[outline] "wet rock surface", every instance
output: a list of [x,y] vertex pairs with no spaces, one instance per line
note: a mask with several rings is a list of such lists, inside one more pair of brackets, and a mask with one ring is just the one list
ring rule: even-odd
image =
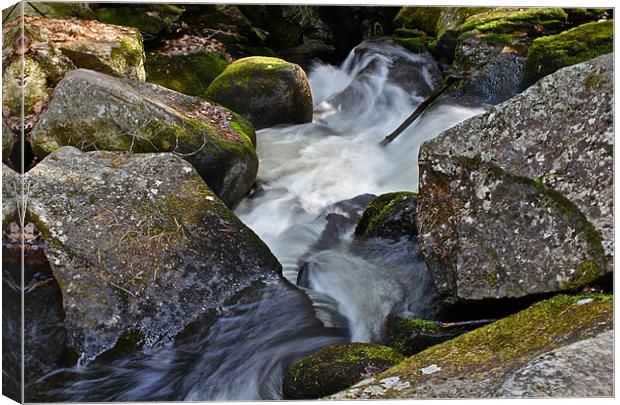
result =
[[[329,397],[329,399],[431,398],[484,398],[495,397],[499,389],[512,377],[516,370],[546,353],[573,343],[591,338],[613,328],[612,301],[611,296],[578,296],[572,297],[561,295],[548,300],[540,302],[525,310],[497,322],[465,334],[417,354],[369,380]],[[595,395],[586,390],[583,395]],[[556,391],[557,396],[566,396]],[[535,378],[528,383],[534,384]]]
[[439,291],[458,300],[477,300],[487,298],[516,297],[583,286],[612,271],[613,217],[613,185],[609,174],[613,163],[612,54],[561,70],[545,78],[522,94],[492,109],[486,113],[463,122],[422,146],[420,153],[420,190],[418,204],[418,230],[421,248]]
[[63,145],[75,146],[83,150],[105,150],[141,153],[152,152],[173,152],[189,161],[221,199],[232,206],[248,192],[255,178],[258,165],[258,160],[253,146],[254,130],[245,120],[229,110],[203,100],[178,93],[153,84],[116,78],[92,71],[79,69],[68,74],[54,92],[54,98],[33,131],[32,138],[34,152],[40,159]]
[[410,192],[395,192],[381,195],[374,199],[366,208],[356,227],[355,232],[356,236],[368,238],[371,237],[378,237],[399,240],[403,238],[414,240],[417,235],[416,216],[417,216],[416,205],[417,194]]
[[312,93],[305,73],[299,66],[277,58],[261,57],[251,57],[238,60],[230,65],[211,83],[204,96],[208,99],[220,104],[238,113],[249,121],[255,128],[259,129],[280,124],[298,124],[312,121]]
[[185,326],[253,282],[279,278],[281,269],[279,263],[260,239],[237,219],[204,183],[191,166],[179,157],[166,153],[137,155],[107,152],[84,153],[73,147],[64,147],[50,155],[26,175],[25,181],[31,184],[27,216],[36,222],[46,239],[45,252],[62,292],[68,344],[86,361],[113,347],[121,338],[132,340],[137,346],[149,347],[167,341],[183,330]]

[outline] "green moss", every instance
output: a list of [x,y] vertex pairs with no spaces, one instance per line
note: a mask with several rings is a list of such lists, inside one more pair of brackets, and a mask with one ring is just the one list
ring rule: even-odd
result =
[[588,23],[555,35],[535,39],[529,49],[524,70],[525,82],[523,87],[527,87],[539,79],[558,70],[563,67],[577,64],[613,51],[613,20]]
[[403,360],[403,356],[389,347],[367,343],[352,343],[328,346],[316,353],[302,359],[293,364],[286,372],[284,383],[284,399],[304,399],[319,398],[341,390],[364,378],[365,370],[369,367],[380,367],[384,369]]
[[398,214],[399,208],[397,204],[401,201],[408,198],[417,198],[417,194],[412,192],[394,192],[380,195],[373,200],[366,208],[355,230],[355,234],[359,236],[367,236],[376,232],[377,228],[380,224],[394,215]]
[[225,58],[219,52],[201,52],[187,55],[164,55],[153,53],[149,54],[146,60],[145,67],[147,77],[147,81],[158,84],[185,94],[197,96],[202,96],[205,92],[211,82],[224,71],[228,64]]
[[173,22],[179,17],[183,10],[175,5],[167,4],[148,4],[144,5],[135,5],[124,7],[102,7],[97,10],[97,16],[100,21],[111,24],[132,27],[139,29],[141,33],[150,36],[155,35],[164,30],[170,29]]
[[495,45],[501,45],[513,43],[518,41],[523,38],[521,35],[509,34],[504,34],[488,33],[483,36],[485,40],[488,44]]
[[430,35],[435,36],[437,32],[437,24],[442,8],[440,7],[402,7],[394,19],[394,26],[402,28],[415,28],[423,31]]
[[[613,325],[613,296],[593,295],[582,295],[576,296],[558,295],[548,300],[542,301],[519,313],[432,347],[409,358],[376,377],[376,381],[387,377],[396,376],[410,382],[412,389],[424,383],[428,378],[457,379],[467,376],[474,381],[487,381],[491,383],[497,379],[501,378],[502,374],[518,368],[536,356],[581,339],[592,337],[605,330],[611,329]],[[441,371],[432,377],[423,375],[421,369],[431,364],[437,364]],[[403,397],[412,394],[407,389],[393,393],[397,396]],[[593,298],[592,302],[576,305],[583,298]]]
[[538,25],[544,24],[549,21],[563,21],[567,18],[567,14],[560,8],[528,8],[526,9],[499,9],[476,15],[469,17],[460,27],[460,32],[465,32],[476,29],[483,31],[492,31],[496,32],[507,31],[512,31],[518,29],[530,30],[534,28]]

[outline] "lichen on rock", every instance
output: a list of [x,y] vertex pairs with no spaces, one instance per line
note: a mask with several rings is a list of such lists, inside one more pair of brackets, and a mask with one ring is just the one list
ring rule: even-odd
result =
[[476,300],[488,298],[517,297],[584,286],[613,270],[613,185],[609,174],[613,164],[613,127],[612,54],[588,62],[563,69],[543,79],[523,93],[483,114],[463,122],[423,145],[420,152],[420,185],[417,222],[421,249],[439,291],[457,300]]

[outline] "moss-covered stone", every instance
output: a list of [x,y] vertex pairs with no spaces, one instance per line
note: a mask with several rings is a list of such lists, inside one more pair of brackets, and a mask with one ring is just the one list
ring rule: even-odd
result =
[[41,158],[62,146],[71,145],[86,151],[95,150],[126,151],[141,153],[158,152],[175,152],[191,163],[220,198],[229,204],[234,204],[248,192],[255,179],[258,163],[254,146],[255,136],[252,126],[238,115],[224,108],[200,99],[182,94],[153,84],[115,78],[91,71],[79,69],[68,74],[54,91],[54,97],[32,133],[33,152]]
[[154,52],[147,55],[145,67],[148,82],[155,83],[188,95],[201,96],[203,95],[211,82],[228,67],[228,62],[222,54],[218,52],[207,52],[209,51],[186,54],[174,54],[170,55]]
[[123,26],[137,28],[144,36],[151,37],[163,31],[170,30],[181,14],[183,10],[178,6],[171,4],[134,4],[126,6],[124,5],[110,5],[102,4],[96,9],[97,19],[106,23]]
[[304,123],[312,120],[312,93],[305,73],[299,66],[277,58],[263,57],[249,57],[237,61],[228,66],[210,85],[205,94],[206,98],[223,105],[238,113],[248,120],[257,129],[279,124],[292,123]]
[[539,79],[563,67],[573,65],[613,51],[613,20],[587,23],[553,36],[548,36],[535,39],[529,49],[526,62],[524,83],[523,87],[527,87]]
[[403,360],[402,355],[388,347],[366,343],[352,343],[346,344],[329,346],[314,354],[300,360],[287,370],[284,377],[283,394],[285,399],[314,399],[335,393],[352,385],[370,375],[378,373],[398,363]]
[[468,18],[460,27],[461,32],[466,32],[474,29],[485,32],[494,32],[499,33],[516,31],[514,30],[537,31],[543,30],[549,26],[555,26],[556,22],[562,22],[566,20],[567,14],[560,8],[538,8],[514,9],[502,8],[475,15]]
[[432,36],[437,35],[437,24],[442,8],[440,7],[402,7],[394,19],[394,24],[396,27],[409,28],[413,28],[421,30]]
[[334,397],[334,399],[355,398],[400,398],[415,397],[422,398],[491,397],[514,371],[539,355],[568,344],[595,336],[613,328],[613,295],[592,295],[572,296],[560,295],[551,299],[540,302],[521,312],[428,349],[411,357],[376,377],[369,383],[352,388]]
[[374,199],[366,208],[355,230],[355,235],[359,237],[380,237],[394,239],[398,240],[403,237],[410,238],[414,237],[417,233],[416,226],[416,202],[417,194],[412,192],[396,192],[381,195]]

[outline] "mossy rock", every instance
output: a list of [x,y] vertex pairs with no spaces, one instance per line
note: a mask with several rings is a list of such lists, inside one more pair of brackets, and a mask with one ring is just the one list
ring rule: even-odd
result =
[[503,33],[512,32],[516,30],[524,30],[528,32],[544,30],[552,28],[562,28],[558,24],[566,21],[567,15],[561,8],[532,8],[520,9],[502,8],[489,11],[485,13],[477,14],[468,18],[460,27],[461,32],[465,32],[473,30],[478,30],[484,32],[490,32]]
[[[36,11],[30,2],[26,2],[24,5],[24,16],[40,16],[42,12],[47,18],[58,19],[69,19],[73,18],[94,19],[96,18],[96,14],[91,7],[91,3],[79,2],[36,2]],[[20,16],[20,7],[14,8],[9,16],[7,12],[11,11],[9,6],[3,10],[3,21],[6,17],[7,22],[16,19]]]
[[183,157],[193,165],[210,187],[227,204],[234,205],[247,193],[254,182],[258,166],[258,161],[255,150],[255,134],[251,125],[240,116],[222,107],[198,98],[188,96],[154,84],[116,78],[88,70],[79,69],[70,72],[56,88],[50,103],[32,133],[32,144],[35,155],[42,158],[62,146],[74,146],[86,151],[96,150],[125,151],[137,153],[162,152],[173,152]]
[[170,31],[180,16],[183,11],[180,7],[172,4],[142,4],[122,5],[100,4],[96,11],[97,19],[105,23],[136,28],[146,37],[153,37],[161,32]]
[[604,21],[594,22],[584,24],[556,35],[543,37],[535,39],[528,51],[525,69],[524,88],[532,84],[541,78],[558,70],[563,67],[572,65],[592,59],[598,56],[613,52],[613,19]]
[[181,17],[182,21],[191,27],[203,27],[216,30],[230,31],[238,33],[247,31],[253,23],[242,13],[236,5],[224,4],[188,4]]
[[391,398],[472,398],[493,397],[515,371],[533,359],[547,352],[597,335],[613,328],[613,295],[587,295],[575,296],[559,295],[548,300],[542,301],[519,313],[432,347],[407,359],[364,384],[349,389],[330,398],[334,399]]
[[205,51],[186,54],[165,54],[154,52],[147,55],[145,67],[148,82],[155,83],[182,93],[195,96],[203,96],[209,85],[218,75],[222,73],[229,63],[221,53]]
[[205,98],[218,103],[238,113],[248,120],[255,128],[259,129],[280,124],[298,124],[312,121],[313,106],[311,90],[305,73],[301,67],[277,58],[265,57],[248,57],[237,61],[228,66],[210,85],[205,94]]
[[416,222],[416,204],[417,194],[412,192],[396,192],[381,195],[375,198],[366,208],[355,230],[355,235],[359,237],[379,237],[397,240],[404,238],[413,238],[417,235]]
[[442,8],[440,7],[402,7],[394,19],[394,25],[398,28],[413,28],[421,30],[432,36],[436,36],[437,24]]
[[286,371],[284,378],[283,393],[284,399],[317,399],[341,391],[370,375],[378,373],[398,363],[403,360],[403,356],[389,347],[366,343],[351,343],[345,344],[328,346],[320,351],[298,361]]
[[466,332],[466,330],[461,328],[447,329],[442,329],[440,324],[436,322],[418,319],[408,319],[395,316],[389,316],[386,322],[386,331],[387,339],[385,345],[392,348],[406,356],[410,356],[420,352],[432,346],[442,343]]

